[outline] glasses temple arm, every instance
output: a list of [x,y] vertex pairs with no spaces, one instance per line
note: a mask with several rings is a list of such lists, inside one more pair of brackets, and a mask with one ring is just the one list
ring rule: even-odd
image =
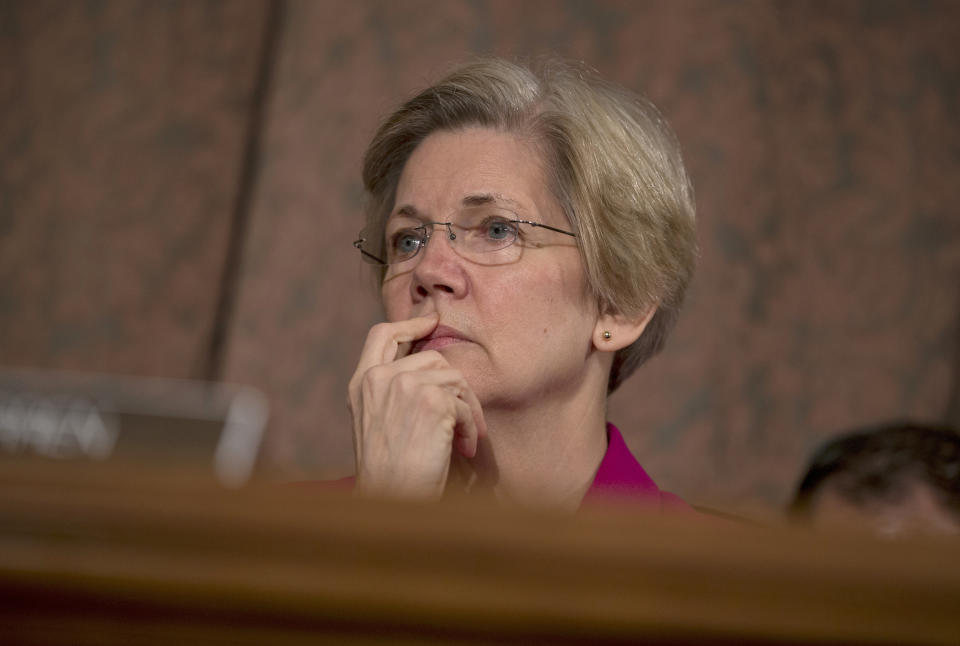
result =
[[362,244],[367,240],[364,238],[362,238],[353,242],[353,246],[359,250],[363,256],[367,257],[373,260],[382,265],[386,265],[387,263],[378,257],[368,252],[362,248]]
[[567,235],[573,237],[577,237],[578,234],[567,231],[548,225],[540,223],[524,220],[516,220],[519,222],[527,224],[536,227],[544,228],[549,230]]

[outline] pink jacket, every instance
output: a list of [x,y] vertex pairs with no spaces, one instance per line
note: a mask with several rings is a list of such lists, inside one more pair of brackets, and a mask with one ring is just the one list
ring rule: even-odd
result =
[[629,450],[618,428],[608,421],[607,426],[608,446],[592,484],[586,493],[582,504],[590,504],[601,500],[628,501],[659,506],[660,510],[672,510],[689,509],[688,505],[676,495],[660,490]]

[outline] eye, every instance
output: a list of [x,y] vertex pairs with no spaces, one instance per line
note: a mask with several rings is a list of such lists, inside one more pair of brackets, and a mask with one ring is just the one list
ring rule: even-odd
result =
[[502,241],[511,239],[517,237],[517,225],[513,222],[500,218],[492,218],[484,222],[482,229],[488,240],[495,241]]
[[390,239],[389,252],[394,257],[403,257],[412,255],[416,253],[421,243],[421,235],[417,229],[407,228],[409,229],[401,229],[391,234]]

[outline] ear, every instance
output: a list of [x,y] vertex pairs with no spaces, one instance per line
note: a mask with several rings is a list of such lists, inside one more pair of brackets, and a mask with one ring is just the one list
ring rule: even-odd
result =
[[618,312],[612,311],[601,312],[597,320],[593,334],[593,344],[595,349],[601,351],[614,352],[624,348],[635,342],[641,335],[658,309],[657,306],[652,306],[644,313],[637,317],[628,317]]

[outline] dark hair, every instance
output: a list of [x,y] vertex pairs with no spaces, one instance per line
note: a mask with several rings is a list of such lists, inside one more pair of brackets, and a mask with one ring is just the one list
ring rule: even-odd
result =
[[950,429],[904,422],[862,429],[839,436],[825,443],[814,453],[789,507],[790,513],[797,517],[808,517],[812,514],[819,493],[827,486],[850,504],[863,508],[875,503],[897,504],[907,496],[911,485],[918,483],[928,485],[943,508],[960,517],[960,434]]

